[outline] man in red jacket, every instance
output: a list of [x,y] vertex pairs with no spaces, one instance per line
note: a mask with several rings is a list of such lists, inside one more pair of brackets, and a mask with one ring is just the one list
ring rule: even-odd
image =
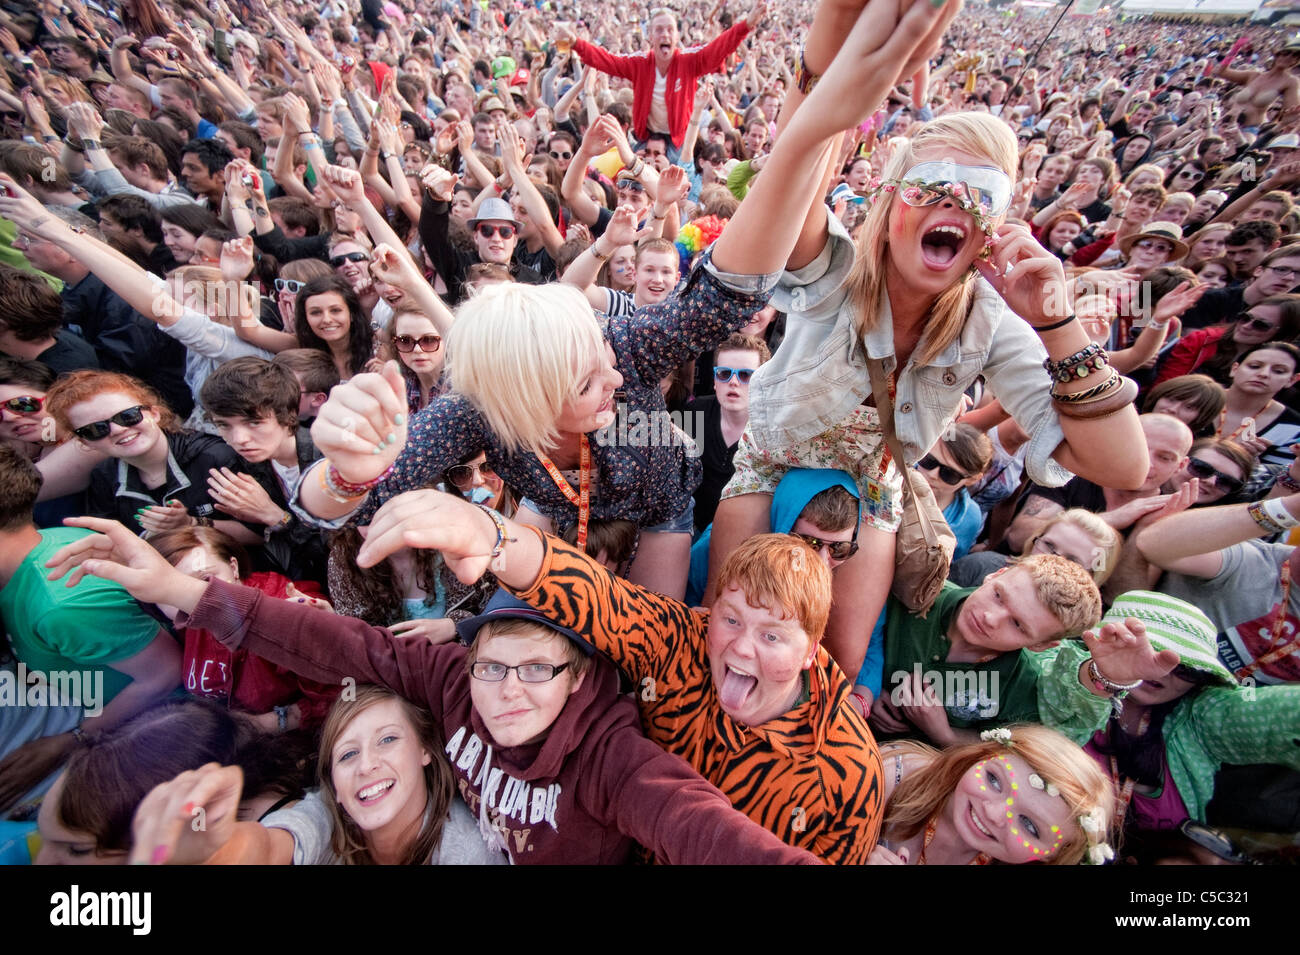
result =
[[684,51],[679,50],[680,37],[675,14],[662,8],[652,15],[648,29],[651,48],[644,54],[633,56],[614,55],[591,43],[577,38],[571,28],[562,25],[557,28],[557,40],[572,42],[572,49],[586,65],[608,74],[632,80],[634,92],[633,111],[633,130],[638,140],[644,141],[650,132],[667,133],[674,147],[668,161],[675,163],[692,113],[698,77],[721,70],[724,62],[766,14],[766,0],[758,0],[747,19],[738,23],[698,50]]

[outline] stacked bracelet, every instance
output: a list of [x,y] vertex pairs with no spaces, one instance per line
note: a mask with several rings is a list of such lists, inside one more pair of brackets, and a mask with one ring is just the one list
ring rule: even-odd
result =
[[1095,685],[1104,692],[1112,696],[1117,696],[1135,689],[1142,684],[1141,680],[1128,684],[1117,684],[1106,678],[1100,671],[1095,660],[1090,657],[1088,668],[1089,674]]
[[1265,512],[1262,501],[1258,501],[1248,505],[1247,512],[1255,523],[1270,536],[1281,534],[1285,530],[1282,526],[1273,521],[1271,517]]
[[344,479],[333,464],[326,463],[324,467],[318,468],[321,489],[329,497],[338,503],[350,503],[364,496],[386,478],[392,471],[391,465],[383,472],[372,480],[358,483],[350,482]]
[[1058,395],[1054,390],[1052,394],[1053,404],[1058,414],[1064,417],[1084,420],[1105,417],[1118,412],[1131,405],[1136,398],[1139,390],[1135,382],[1112,371],[1112,377],[1108,379],[1100,393],[1086,399],[1072,400],[1073,395]]
[[1109,363],[1103,348],[1094,342],[1063,360],[1055,361],[1049,358],[1043,362],[1045,368],[1056,382],[1067,383],[1076,377],[1082,379],[1095,371],[1099,372]]
[[645,168],[646,163],[644,159],[638,156],[634,164],[626,170],[631,177],[639,179]]

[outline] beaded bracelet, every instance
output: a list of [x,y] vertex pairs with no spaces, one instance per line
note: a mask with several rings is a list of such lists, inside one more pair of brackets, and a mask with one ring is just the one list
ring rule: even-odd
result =
[[489,569],[494,573],[498,573],[504,570],[504,544],[517,542],[518,538],[511,538],[506,536],[507,529],[504,520],[499,513],[483,504],[475,504],[488,515],[493,522],[496,530],[496,540],[490,553]]
[[328,497],[340,504],[350,503],[364,496],[386,478],[393,469],[391,465],[375,478],[370,481],[358,483],[350,482],[343,478],[333,464],[328,463],[323,467],[318,468],[320,487]]
[[1095,371],[1099,372],[1109,364],[1105,351],[1096,342],[1089,345],[1065,359],[1056,362],[1049,358],[1044,361],[1044,367],[1053,378],[1064,384],[1076,377],[1082,379]]

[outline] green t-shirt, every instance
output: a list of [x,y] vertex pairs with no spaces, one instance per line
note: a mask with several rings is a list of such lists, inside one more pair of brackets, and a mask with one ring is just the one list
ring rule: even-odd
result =
[[923,619],[894,598],[889,599],[885,639],[882,695],[893,702],[892,692],[918,671],[944,702],[950,726],[980,730],[1018,722],[1044,723],[1080,741],[1104,723],[1110,709],[1106,701],[1091,694],[1078,680],[1078,669],[1089,653],[1079,640],[1063,640],[1059,647],[1041,652],[1023,651],[1003,653],[984,663],[946,661],[951,648],[946,634],[961,604],[976,588],[961,588],[947,581],[929,614]]
[[103,671],[103,703],[109,702],[132,681],[130,677],[112,668],[112,663],[130,658],[148,647],[161,628],[119,584],[88,575],[72,589],[65,586],[66,577],[57,581],[47,581],[45,563],[59,548],[92,532],[76,528],[56,528],[41,531],[41,543],[32,550],[0,592],[0,618],[15,657],[32,671]]

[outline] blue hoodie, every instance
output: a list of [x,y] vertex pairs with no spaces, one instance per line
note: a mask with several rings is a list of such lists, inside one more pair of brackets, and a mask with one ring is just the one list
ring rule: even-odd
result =
[[[778,485],[773,495],[770,513],[770,527],[772,533],[789,533],[802,512],[816,495],[834,486],[841,486],[857,499],[861,496],[853,477],[842,470],[820,469],[791,469]],[[710,524],[692,547],[686,599],[688,606],[699,606],[706,588],[709,566]],[[883,668],[883,638],[885,614],[883,608],[873,632],[867,656],[856,683],[868,687],[874,695],[879,693]]]

